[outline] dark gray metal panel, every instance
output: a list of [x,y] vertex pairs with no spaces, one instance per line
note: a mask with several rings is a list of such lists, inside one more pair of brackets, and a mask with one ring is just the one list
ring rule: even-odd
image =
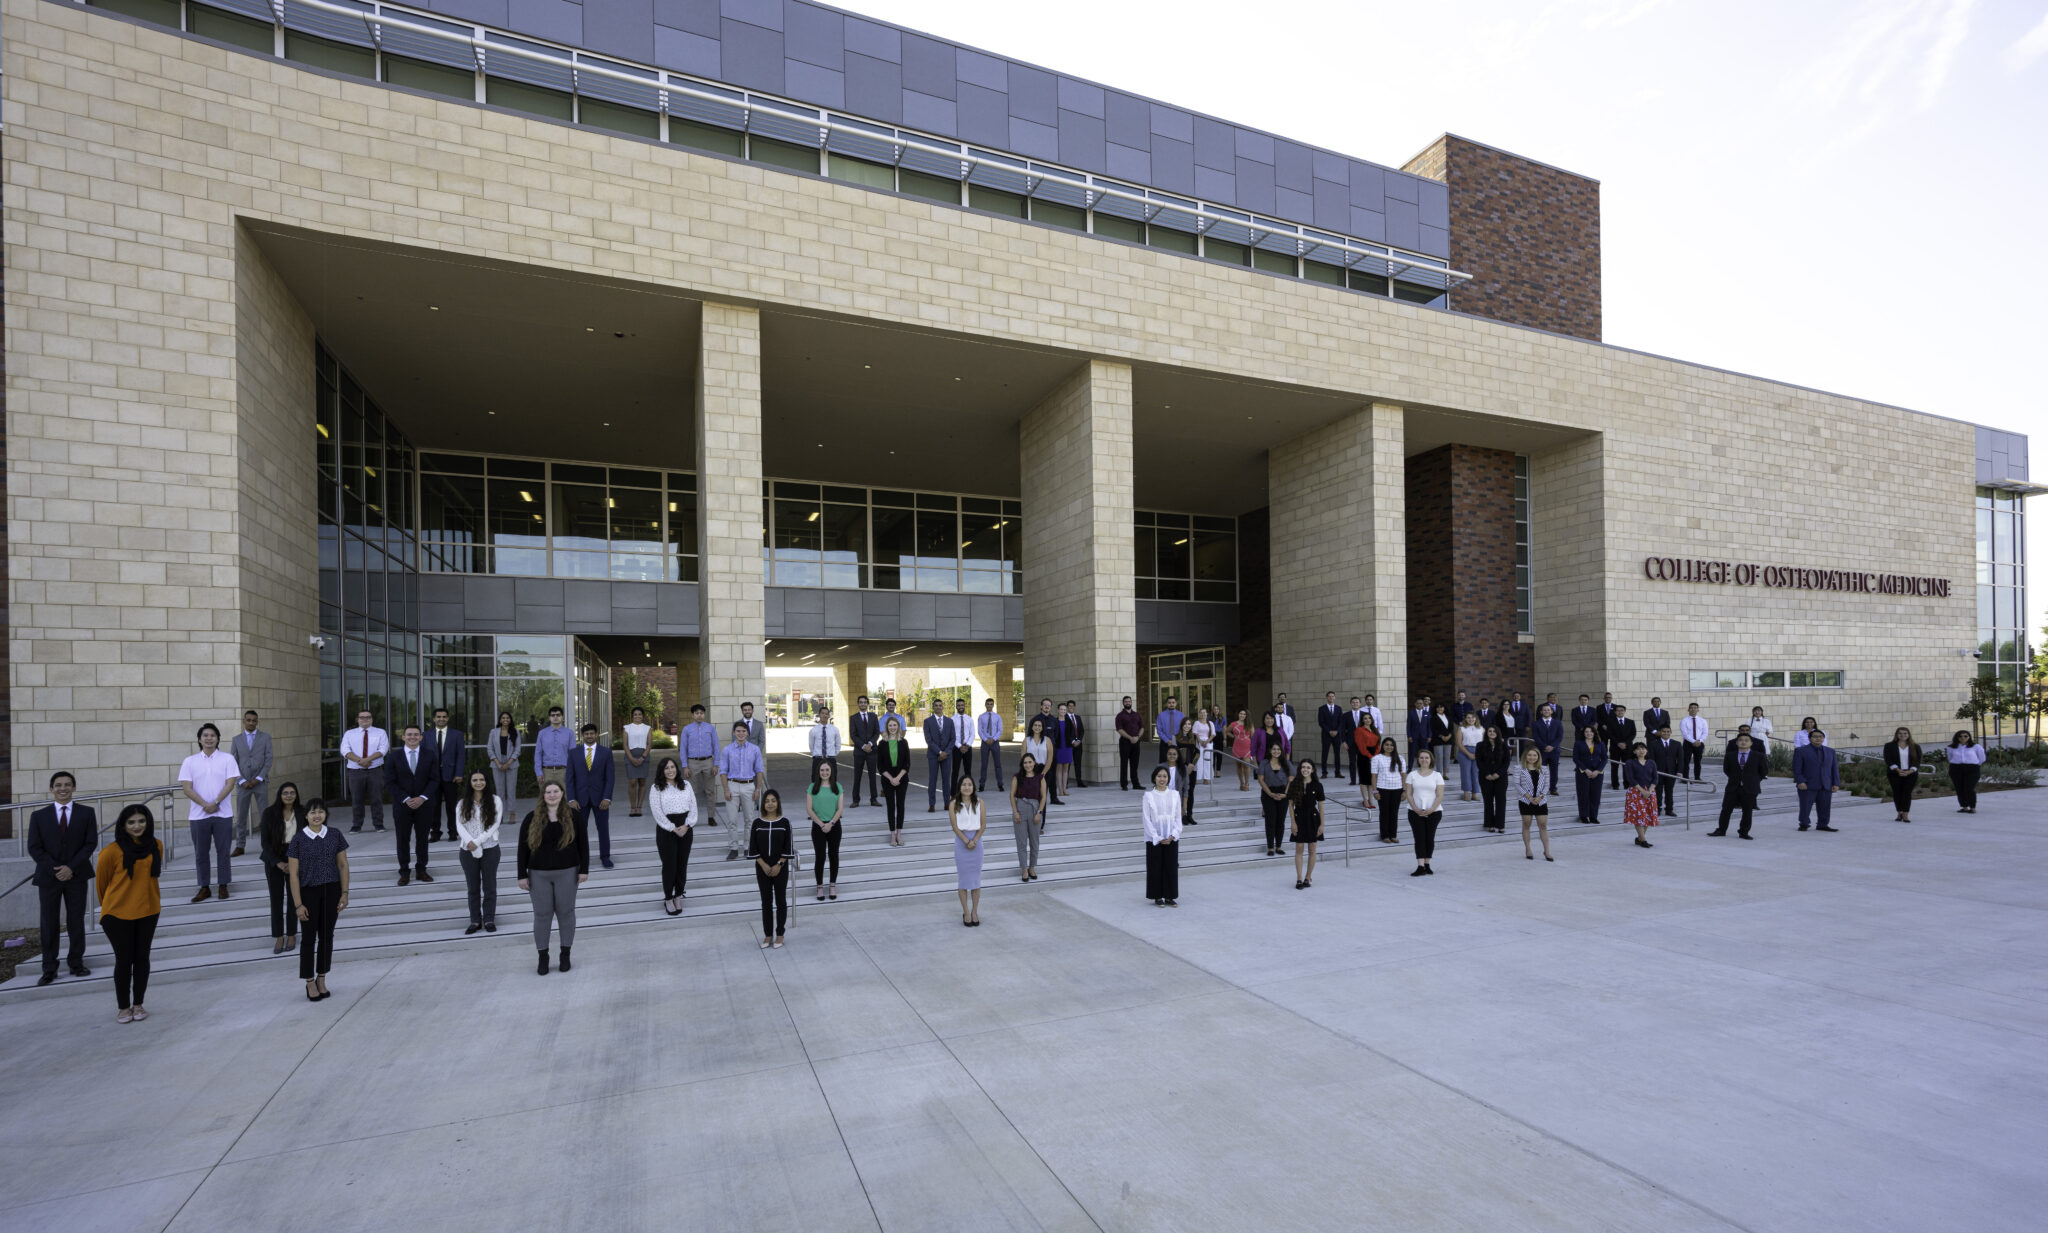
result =
[[2030,482],[2028,439],[2027,435],[1981,426],[1975,426],[1975,445],[1976,479],[1980,484],[2011,480]]
[[466,608],[460,603],[445,603],[421,602],[419,609],[419,625],[423,630],[443,632],[465,632],[468,628]]
[[720,0],[653,0],[654,20],[657,24],[715,39],[720,33]]
[[583,6],[570,0],[509,0],[509,24],[514,30],[575,46],[584,42]]
[[1349,186],[1318,178],[1314,182],[1313,222],[1316,226],[1338,230],[1347,229],[1350,223]]
[[660,589],[667,584],[644,582],[618,581],[610,583],[610,604],[613,610],[639,610],[654,611],[657,607],[657,596]]
[[1104,97],[1108,140],[1138,150],[1149,150],[1152,132],[1151,121],[1151,106],[1147,101],[1115,91],[1107,91]]
[[1193,145],[1194,138],[1194,118],[1191,113],[1164,104],[1152,103],[1150,107],[1150,127],[1153,134]]
[[845,107],[855,112],[878,120],[896,123],[904,122],[900,64],[850,51],[846,54]]
[[764,626],[768,636],[780,636],[785,622],[784,618],[786,589],[770,587],[764,590]]
[[720,9],[724,18],[747,22],[763,28],[780,31],[783,24],[784,0],[721,0]]
[[1006,92],[1008,88],[1009,63],[1001,58],[965,48],[954,46],[955,70],[958,81],[964,84],[973,84],[999,92]]
[[825,630],[828,636],[841,637],[864,637],[860,592],[852,590],[830,590],[824,592],[825,602],[824,616]]
[[612,613],[611,590],[613,584],[604,581],[570,580],[565,585],[565,618],[572,623],[609,623]]
[[716,38],[658,24],[654,29],[654,63],[664,68],[695,75],[715,78],[720,74],[721,62],[720,44]]
[[1275,170],[1275,185],[1304,193],[1313,193],[1313,180],[1311,152],[1308,147],[1290,141],[1276,141],[1274,145],[1274,156],[1272,160]]
[[1007,148],[1014,152],[1041,159],[1054,160],[1060,157],[1060,134],[1057,128],[1012,116],[1009,120],[1009,142]]
[[653,634],[657,632],[656,612],[652,607],[644,609],[613,608],[606,632],[618,634]]
[[1237,128],[1235,132],[1235,153],[1237,157],[1270,164],[1275,161],[1275,139],[1267,134],[1253,130]]
[[522,606],[546,606],[561,607],[564,602],[564,580],[547,578],[522,578],[515,579],[515,604]]
[[1297,218],[1312,219],[1315,212],[1314,198],[1309,194],[1283,187],[1276,187],[1274,191],[1274,201],[1273,212],[1284,218]]
[[1424,225],[1419,228],[1419,242],[1415,247],[1421,252],[1434,256],[1449,257],[1449,234],[1448,229]]
[[905,88],[936,97],[951,100],[956,98],[958,76],[956,50],[951,44],[906,31],[901,38],[901,58]]
[[1057,124],[1058,98],[1058,78],[1050,73],[1013,62],[1008,65],[1006,89],[1009,97],[1009,108],[1011,116],[1043,125]]
[[906,88],[902,93],[902,123],[936,134],[951,137],[958,137],[958,126],[956,104],[950,97],[942,98]]
[[1118,178],[1147,183],[1153,182],[1152,157],[1149,151],[1136,149],[1112,142],[1106,148],[1106,163],[1107,173]]
[[734,84],[783,94],[786,89],[781,32],[727,18],[721,24],[721,79]]
[[642,62],[650,58],[653,48],[654,0],[603,0],[583,6],[583,39],[587,48]]
[[1010,128],[1007,96],[999,91],[962,81],[956,85],[957,97],[958,136],[967,141],[1000,147],[1007,146],[1010,138]]
[[657,632],[664,634],[695,634],[699,632],[697,586],[693,584],[677,584],[658,587],[656,612]]
[[824,590],[811,588],[773,588],[782,592],[785,621],[795,615],[814,615],[822,618],[825,608]]
[[1383,175],[1386,197],[1389,202],[1400,201],[1419,205],[1421,181],[1413,177],[1395,174]]
[[1236,604],[1138,600],[1136,604],[1136,642],[1148,645],[1184,646],[1236,645],[1240,640],[1239,614]]
[[1105,92],[1102,87],[1086,82],[1061,76],[1058,83],[1058,107],[1097,118],[1105,117]]
[[844,42],[847,51],[894,63],[900,64],[902,57],[902,32],[895,28],[854,16],[845,17]]
[[937,618],[936,599],[935,595],[916,593],[905,593],[900,596],[899,622],[903,635],[907,637],[930,637],[935,635]]
[[539,633],[562,632],[565,626],[564,610],[560,605],[518,605],[513,612],[513,626],[517,631]]
[[822,609],[815,612],[793,611],[785,607],[782,632],[780,636],[798,638],[816,638],[824,636],[824,621]]
[[[845,50],[845,17],[839,12],[807,4],[791,2],[783,6],[784,53],[787,58],[834,70],[842,69]],[[600,0],[609,4],[615,0]]]
[[1424,226],[1445,229],[1449,227],[1448,210],[1448,185],[1431,181],[1422,181],[1418,183],[1420,220]]
[[1230,125],[1206,117],[1196,116],[1193,120],[1193,140],[1196,166],[1234,172],[1237,157],[1236,150],[1235,131]]
[[1194,192],[1193,144],[1154,134],[1151,145],[1152,185],[1171,192],[1190,193]]
[[1234,201],[1237,197],[1235,176],[1233,172],[1222,171],[1198,164],[1194,169],[1194,192],[1201,197],[1214,201]]
[[867,638],[893,639],[901,637],[902,631],[899,616],[899,597],[893,593],[865,591],[859,593],[861,606],[861,624]]
[[936,597],[934,635],[937,639],[963,641],[972,637],[969,617],[970,605],[968,596],[956,594],[941,594]]
[[420,576],[419,598],[422,604],[461,604],[465,597],[465,584],[469,575],[430,573]]
[[1386,174],[1383,168],[1356,160],[1350,160],[1348,181],[1350,188],[1352,205],[1380,213],[1385,213],[1386,185]]
[[1005,627],[1005,596],[972,596],[969,602],[969,638],[982,641],[997,641],[1003,639]]
[[1239,205],[1246,209],[1270,213],[1275,212],[1274,181],[1275,169],[1271,164],[1238,157],[1235,168],[1236,199]]
[[1382,242],[1386,240],[1386,218],[1384,214],[1354,206],[1351,211],[1350,234],[1363,239]]
[[837,69],[828,69],[787,57],[784,64],[785,88],[790,97],[822,107],[840,109],[846,107],[844,74]]
[[509,0],[434,0],[422,7],[452,19],[477,22],[510,29]]
[[1418,206],[1413,203],[1389,197],[1386,221],[1386,243],[1411,248],[1419,246],[1421,238]]
[[1104,121],[1097,117],[1062,109],[1059,113],[1057,158],[1062,162],[1092,172],[1109,173]]

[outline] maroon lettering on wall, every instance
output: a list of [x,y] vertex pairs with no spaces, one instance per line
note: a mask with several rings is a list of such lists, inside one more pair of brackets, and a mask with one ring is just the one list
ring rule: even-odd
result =
[[1719,585],[1760,586],[1766,588],[1908,596],[1916,598],[1949,598],[1952,593],[1950,580],[1945,578],[1753,563],[1653,556],[1644,559],[1644,573],[1648,580]]

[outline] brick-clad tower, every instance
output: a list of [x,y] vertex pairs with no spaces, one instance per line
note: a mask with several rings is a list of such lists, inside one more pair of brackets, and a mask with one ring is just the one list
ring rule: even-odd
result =
[[[1516,625],[1513,452],[1450,444],[1406,459],[1408,610],[1408,674],[1411,693],[1449,702],[1461,688],[1475,704],[1482,695],[1501,700],[1513,689],[1533,700],[1533,645],[1519,641]],[[1406,700],[1381,700],[1383,708],[1406,705]]]
[[1462,312],[1596,341],[1602,338],[1599,182],[1447,133],[1409,161],[1403,170],[1445,182],[1449,188],[1450,259],[1453,267],[1474,276],[1450,295],[1451,308]]

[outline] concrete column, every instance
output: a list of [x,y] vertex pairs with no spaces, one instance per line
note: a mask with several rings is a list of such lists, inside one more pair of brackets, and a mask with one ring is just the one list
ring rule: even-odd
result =
[[[1405,708],[1407,699],[1407,651],[1403,411],[1398,405],[1374,404],[1270,450],[1272,674],[1274,690],[1288,693],[1299,723],[1310,723],[1325,690],[1335,689],[1341,698],[1373,692],[1388,712]],[[1252,698],[1255,711],[1271,699]]]
[[679,726],[690,722],[690,707],[704,701],[702,694],[702,670],[700,658],[692,657],[680,660],[674,666],[677,693],[676,712]]
[[1121,695],[1130,690],[1135,674],[1132,376],[1129,366],[1092,360],[1022,418],[1024,669],[1034,695],[1076,699],[1092,735],[1085,747],[1088,779],[1104,781],[1114,777],[1115,741],[1107,739]]
[[[1607,473],[1611,461],[1604,435],[1596,434],[1530,456],[1532,621],[1534,629],[1534,698],[1556,691],[1567,712],[1582,690],[1597,699],[1603,691],[1616,687],[1608,671],[1615,658],[1610,654],[1608,614],[1615,598],[1607,591],[1608,524],[1604,498],[1617,489],[1617,478]],[[1661,691],[1670,703],[1676,684]],[[1657,689],[1639,694],[1643,702]]]
[[972,669],[972,673],[976,694],[973,709],[978,716],[984,708],[983,699],[989,697],[996,699],[998,713],[1004,717],[1006,738],[1014,732],[1015,717],[1012,702],[1014,664],[1007,662],[1000,662]]
[[703,307],[695,402],[697,420],[700,688],[712,723],[725,727],[737,719],[742,702],[755,702],[758,714],[765,706],[763,587],[761,573],[761,529],[763,486],[761,464],[761,347],[759,313],[753,309],[707,301]]
[[834,665],[832,672],[834,691],[833,705],[835,720],[841,728],[843,737],[846,733],[846,717],[856,712],[856,697],[865,694],[870,695],[871,709],[880,710],[880,706],[873,706],[873,697],[868,682],[868,665],[863,661]]

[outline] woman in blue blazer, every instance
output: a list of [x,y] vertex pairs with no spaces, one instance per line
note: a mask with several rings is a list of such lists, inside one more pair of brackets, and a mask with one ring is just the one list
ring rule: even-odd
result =
[[1579,816],[1578,823],[1598,824],[1603,774],[1608,762],[1607,750],[1594,728],[1587,727],[1580,730],[1579,738],[1573,749]]

